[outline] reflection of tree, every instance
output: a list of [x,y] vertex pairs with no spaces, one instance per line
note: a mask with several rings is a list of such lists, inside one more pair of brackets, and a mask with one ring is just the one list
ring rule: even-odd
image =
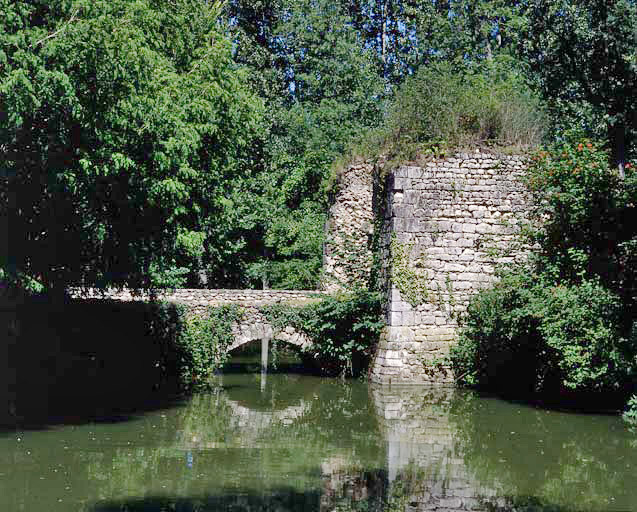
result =
[[[362,469],[383,467],[383,456],[371,440],[379,436],[373,409],[367,397],[365,384],[322,380],[298,382],[296,391],[298,399],[292,401],[292,392],[275,389],[290,384],[287,379],[270,377],[266,395],[275,398],[283,395],[289,409],[302,412],[288,415],[276,403],[269,413],[259,406],[245,421],[246,405],[229,399],[237,392],[220,391],[195,396],[188,404],[165,415],[154,415],[137,434],[159,442],[132,447],[118,446],[110,458],[97,453],[88,455],[89,480],[99,485],[99,498],[119,499],[149,493],[186,497],[210,493],[222,495],[253,493],[267,494],[275,487],[290,487],[301,493],[309,489],[333,489],[332,503],[339,499],[368,501],[374,498],[382,473]],[[153,437],[152,421],[164,421],[160,429],[166,433],[158,439]],[[252,392],[258,394],[258,382]]]
[[[99,424],[45,433],[29,433],[19,446],[12,439],[0,437],[0,473],[12,467],[13,473],[0,479],[0,510],[40,510],[38,495],[50,500],[51,487],[76,491],[73,511],[158,510],[165,504],[184,504],[180,510],[248,510],[389,511],[468,508],[481,506],[476,498],[484,495],[501,510],[510,510],[522,501],[539,503],[537,510],[562,510],[595,510],[630,509],[637,500],[637,491],[631,482],[637,462],[631,443],[635,437],[624,430],[617,418],[572,415],[536,410],[459,391],[430,388],[398,388],[370,387],[361,383],[270,374],[262,395],[259,381],[247,375],[223,381],[227,388],[196,396],[177,407],[155,411],[116,424]],[[60,472],[38,479],[53,461]],[[70,510],[67,502],[45,508],[50,512]]]
[[570,510],[628,510],[637,502],[637,490],[634,485],[637,472],[637,456],[631,448],[632,437],[615,417],[569,414],[532,408],[467,393],[458,395],[452,404],[450,417],[456,437],[455,442],[457,453],[462,454],[466,466],[478,481],[502,490],[502,494],[513,497],[514,503],[526,495],[539,502],[549,502],[555,504],[556,509],[562,506]]

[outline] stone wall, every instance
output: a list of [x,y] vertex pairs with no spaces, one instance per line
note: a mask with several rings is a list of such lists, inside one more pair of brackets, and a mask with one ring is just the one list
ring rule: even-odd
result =
[[326,240],[324,248],[322,288],[331,292],[347,287],[367,285],[369,278],[372,261],[372,241],[374,225],[373,210],[373,185],[374,165],[366,162],[358,162],[350,165],[341,174],[330,210],[326,230]]
[[[326,294],[320,291],[296,290],[258,290],[248,289],[244,290],[222,289],[176,289],[167,291],[157,291],[155,295],[157,299],[193,306],[218,306],[224,304],[231,304],[257,306],[282,302],[301,305],[316,301]],[[104,290],[74,288],[68,291],[73,298],[97,298],[126,301],[146,301],[150,299],[150,294],[146,292],[138,293],[128,290],[108,289]]]
[[381,272],[387,292],[386,311],[386,328],[371,372],[374,381],[404,381],[412,383],[450,380],[449,374],[427,372],[424,363],[446,355],[456,336],[457,317],[464,312],[472,295],[493,283],[495,264],[522,257],[524,253],[515,249],[513,242],[519,221],[527,210],[528,196],[520,180],[525,167],[523,158],[513,156],[498,156],[476,152],[472,154],[458,154],[451,158],[433,161],[421,166],[401,166],[387,177],[381,245],[383,267]]

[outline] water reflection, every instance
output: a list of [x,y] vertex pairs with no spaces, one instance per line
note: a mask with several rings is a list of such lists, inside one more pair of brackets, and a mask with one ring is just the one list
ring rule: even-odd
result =
[[616,418],[547,412],[446,388],[391,388],[284,373],[270,375],[263,390],[259,372],[224,375],[219,391],[194,397],[186,403],[151,412],[125,422],[67,426],[45,431],[27,431],[0,438],[0,510],[107,512],[135,511],[290,510],[323,511],[342,510],[510,510],[514,509],[551,510],[637,510],[637,443]]

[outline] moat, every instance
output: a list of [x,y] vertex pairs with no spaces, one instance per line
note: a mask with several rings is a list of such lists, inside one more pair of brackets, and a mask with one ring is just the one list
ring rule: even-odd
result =
[[489,510],[512,510],[517,503],[536,504],[532,510],[584,511],[637,511],[637,434],[629,432],[619,417],[544,410],[446,387],[382,387],[359,381],[320,378],[297,373],[283,364],[263,382],[257,362],[237,359],[219,379],[220,389],[135,414],[89,421],[66,420],[45,427],[0,431],[0,511],[79,512],[257,510]]

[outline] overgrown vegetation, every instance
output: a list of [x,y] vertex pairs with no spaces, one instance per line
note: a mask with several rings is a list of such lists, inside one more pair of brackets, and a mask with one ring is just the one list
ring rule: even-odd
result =
[[37,291],[68,285],[156,287],[176,286],[314,288],[318,285],[331,173],[354,154],[370,159],[384,153],[392,163],[404,158],[437,156],[449,148],[480,144],[525,148],[543,138],[558,140],[573,126],[608,144],[621,171],[635,150],[635,23],[637,8],[630,0],[578,2],[572,0],[415,2],[404,0],[296,0],[204,2],[197,0],[117,1],[55,0],[49,2],[0,0],[0,111],[0,153],[5,164],[0,173],[0,229],[9,240],[0,256],[3,279]]
[[[242,316],[241,309],[235,305],[227,305],[215,307],[208,307],[205,314],[189,314],[186,308],[178,305],[172,306],[166,305],[156,310],[163,313],[152,326],[149,334],[164,345],[164,351],[168,359],[174,358],[174,366],[168,374],[177,377],[180,387],[185,390],[205,389],[211,385],[211,380],[215,371],[220,370],[228,358],[228,349],[234,338],[232,328],[233,324],[239,322]],[[177,308],[179,326],[173,336],[166,336],[162,334],[173,329],[166,329],[167,316],[165,312],[171,308]]]
[[624,180],[610,165],[609,154],[591,142],[585,140],[553,147],[534,156],[528,175],[528,185],[534,197],[532,224],[526,231],[529,243],[537,249],[528,262],[500,270],[500,280],[493,289],[481,292],[472,302],[466,316],[458,345],[452,349],[451,359],[454,370],[461,384],[499,391],[555,397],[594,395],[603,396],[605,406],[620,407],[637,388],[637,330],[634,321],[637,302],[637,227],[634,223],[637,177],[630,164]]
[[398,241],[395,233],[392,233],[390,245],[390,250],[392,259],[391,274],[392,283],[397,287],[405,301],[415,308],[429,300],[431,291],[429,290],[428,281],[429,275],[421,269],[425,266],[421,258],[417,259],[412,266],[410,262],[413,244],[404,244]]
[[[539,96],[532,91],[522,74],[508,58],[474,65],[442,63],[421,68],[414,76],[407,79],[398,90],[381,127],[370,131],[351,149],[353,156],[362,155],[368,158],[383,156],[391,161],[442,156],[449,151],[488,146],[493,150],[523,152],[538,146],[544,138],[547,122]],[[344,161],[339,161],[336,167],[344,165]]]
[[327,297],[319,302],[303,306],[274,305],[264,308],[264,313],[273,326],[280,329],[290,326],[306,334],[314,344],[302,354],[306,362],[328,375],[358,375],[366,370],[377,344],[384,323],[381,317],[381,301],[378,293],[364,290],[358,290],[338,296]]
[[634,427],[637,427],[637,395],[633,395],[630,399],[627,404],[626,409],[623,414],[623,419]]
[[240,249],[241,224],[234,201],[244,179],[252,173],[250,162],[260,124],[262,104],[246,87],[245,79],[232,62],[229,44],[218,28],[219,4],[194,0],[160,1],[98,0],[0,1],[0,155],[0,216],[5,249],[0,262],[9,280],[22,287],[34,280],[46,289],[64,289],[67,285],[149,287],[182,286],[197,279],[199,270],[218,265],[220,277],[234,272],[232,261]]

